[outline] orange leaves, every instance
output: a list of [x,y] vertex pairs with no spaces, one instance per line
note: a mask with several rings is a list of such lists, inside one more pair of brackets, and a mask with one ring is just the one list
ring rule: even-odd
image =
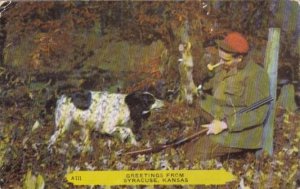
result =
[[144,73],[152,75],[150,76],[159,77],[160,75],[159,71],[159,67],[160,59],[159,58],[154,58],[145,63],[143,63],[139,66],[138,70],[140,70],[137,72]]
[[46,53],[48,55],[55,50],[58,47],[57,44],[58,43],[53,40],[53,36],[52,36],[47,33],[43,33],[39,35],[41,36],[37,38],[34,42],[38,44],[38,48],[41,53]]
[[157,24],[161,22],[161,17],[158,15],[152,15],[150,16],[145,14],[141,14],[140,16],[139,14],[137,21],[138,19],[138,23],[142,25],[142,24],[146,24],[153,25]]
[[62,25],[62,21],[60,20],[49,20],[49,21],[41,23],[40,26],[41,26],[40,28],[44,31],[50,31],[57,30]]
[[[43,63],[46,64],[49,64],[50,60],[55,60],[60,57],[66,54],[69,50],[72,45],[70,35],[66,32],[63,31],[59,29],[55,29],[54,31],[51,31],[47,33],[38,33],[35,38],[33,42],[37,45],[36,46],[35,50],[31,53],[31,57],[32,61],[31,64],[35,70],[36,69]],[[51,61],[52,63],[56,63],[55,61]]]
[[33,52],[31,56],[32,61],[30,62],[32,63],[30,63],[34,70],[35,69],[39,69],[37,68],[41,65],[40,56],[40,52],[39,54],[38,50],[37,50]]
[[88,27],[94,24],[98,21],[99,21],[100,15],[99,17],[99,12],[97,12],[97,9],[86,6],[88,7],[78,8],[74,8],[70,10],[70,15],[73,19],[73,21],[76,25],[85,26],[83,27]]
[[197,103],[193,106],[187,106],[186,104],[180,103],[169,103],[165,101],[165,105],[163,109],[158,112],[155,112],[151,113],[150,121],[154,121],[155,123],[159,123],[163,125],[170,123],[177,123],[185,125],[185,127],[190,126],[194,126],[194,119],[199,117],[199,113],[201,109]]
[[140,90],[145,88],[151,86],[155,85],[156,81],[160,79],[161,79],[162,76],[159,69],[160,65],[160,58],[156,57],[146,62],[143,62],[139,64],[135,70],[135,72],[130,75],[129,76],[129,80],[134,81],[138,80],[137,79],[137,75],[141,77],[139,78],[145,78],[138,82],[135,82],[133,86],[129,87],[126,91],[127,92],[131,92],[136,90]]

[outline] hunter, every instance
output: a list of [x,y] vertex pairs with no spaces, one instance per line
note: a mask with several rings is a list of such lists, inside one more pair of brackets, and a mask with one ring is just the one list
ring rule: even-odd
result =
[[251,58],[249,54],[249,46],[248,42],[244,36],[237,32],[231,32],[222,40],[216,40],[220,61],[213,71],[214,75],[209,81],[204,84],[203,89],[207,90],[211,89],[213,95],[205,95],[205,98],[200,100],[201,108],[213,116],[214,120],[209,124],[202,125],[202,127],[209,128],[206,135],[184,145],[183,149],[186,153],[188,159],[193,160],[197,159],[204,160],[222,156],[233,153],[241,152],[245,150],[256,150],[262,148],[263,123],[266,118],[268,111],[268,105],[261,106],[249,112],[238,114],[234,114],[241,109],[250,106],[256,102],[269,96],[269,79],[267,74],[262,67],[255,63]]

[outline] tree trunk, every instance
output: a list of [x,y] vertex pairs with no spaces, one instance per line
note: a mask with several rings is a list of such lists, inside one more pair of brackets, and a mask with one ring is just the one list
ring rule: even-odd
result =
[[5,45],[6,35],[5,25],[6,21],[5,18],[1,18],[0,16],[0,66],[3,66],[4,64],[4,55],[3,53]]
[[[270,28],[269,31],[268,41],[265,58],[264,62],[265,66],[266,69],[270,79],[270,94],[272,98],[276,100],[277,78],[278,62],[278,58],[280,42],[280,28]],[[265,122],[263,137],[263,150],[267,152],[270,156],[273,152],[273,137],[274,133],[275,111],[275,100],[270,104],[270,110],[269,110],[267,118]]]

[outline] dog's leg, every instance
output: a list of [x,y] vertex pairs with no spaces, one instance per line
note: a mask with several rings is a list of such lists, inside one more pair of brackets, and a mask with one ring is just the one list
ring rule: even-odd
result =
[[131,129],[129,128],[123,127],[119,127],[117,126],[114,132],[115,133],[117,134],[117,138],[118,136],[123,143],[126,139],[129,139],[129,142],[133,145],[138,146],[138,142],[137,142],[133,133]]
[[70,127],[72,123],[73,119],[73,115],[75,110],[73,106],[72,107],[66,106],[58,106],[55,112],[55,126],[57,130],[55,132],[51,137],[48,143],[48,149],[52,149],[50,148],[56,143],[57,139],[67,131]]
[[117,126],[117,123],[115,118],[113,117],[111,117],[108,121],[104,123],[101,129],[101,133],[112,135],[114,135],[121,139],[122,143],[123,142],[129,137],[131,144],[136,145],[137,145],[137,142],[133,133],[131,129],[121,126]]
[[58,128],[59,128],[51,137],[49,141],[48,148],[49,149],[55,144],[59,137],[63,135],[69,128],[72,123],[72,117],[68,117],[70,118],[67,118],[65,122],[60,124],[55,127]]
[[57,131],[56,130],[54,134],[53,134],[48,142],[48,150],[50,150],[55,142],[56,142],[57,139],[60,134],[60,132],[62,131],[58,130]]
[[90,138],[90,129],[86,128],[82,128],[81,132],[82,130],[83,142],[83,153],[90,152],[92,151],[92,148]]

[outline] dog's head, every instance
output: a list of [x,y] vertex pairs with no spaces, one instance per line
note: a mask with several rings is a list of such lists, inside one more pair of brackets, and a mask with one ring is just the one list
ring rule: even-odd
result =
[[150,111],[155,109],[159,109],[163,107],[164,105],[163,101],[156,99],[151,93],[147,92],[139,91],[137,91],[127,95],[125,98],[125,102],[129,108],[130,112],[130,115],[131,119],[135,120],[142,119],[147,119],[150,115]]

